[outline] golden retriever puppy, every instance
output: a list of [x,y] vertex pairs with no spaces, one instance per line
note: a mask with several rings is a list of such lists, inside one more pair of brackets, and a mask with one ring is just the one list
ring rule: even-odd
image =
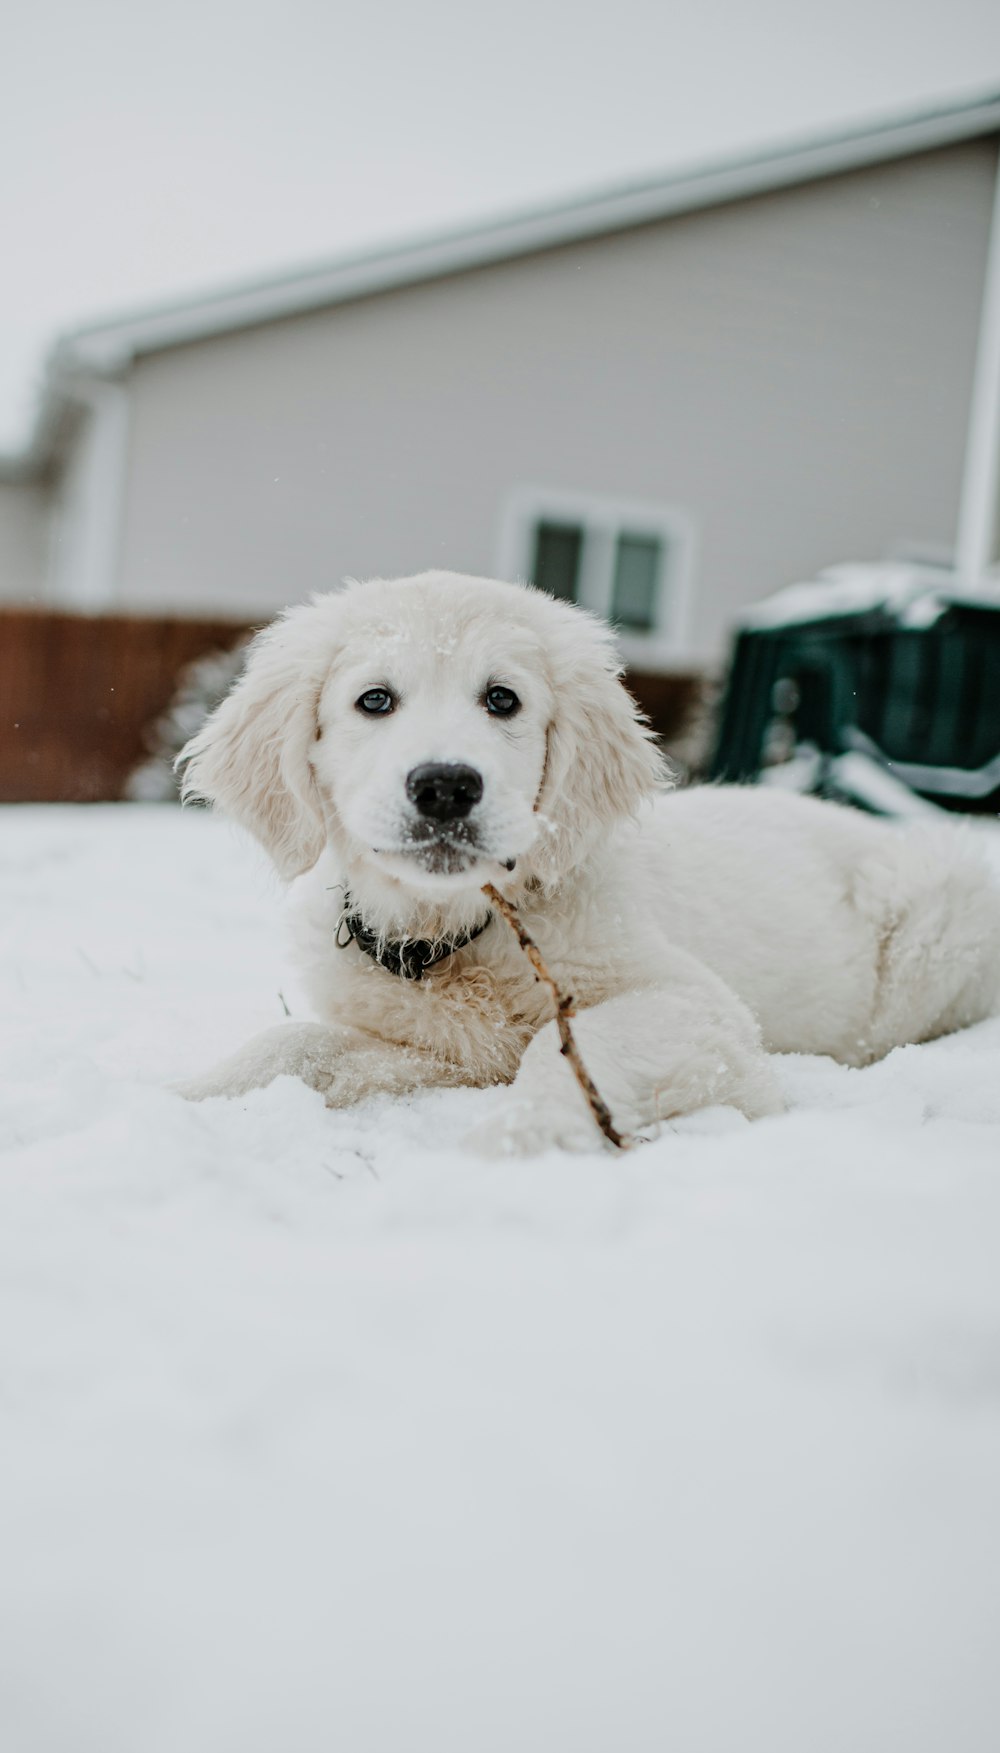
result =
[[322,1091],[331,1106],[426,1086],[510,1084],[502,1116],[490,1115],[488,1145],[498,1149],[593,1148],[601,1141],[558,1043],[550,995],[481,890],[490,881],[515,905],[563,988],[577,1000],[579,1048],[619,1127],[636,1131],[707,1105],[732,1104],[753,1119],[781,1109],[770,1052],[826,1053],[854,1066],[981,1018],[995,1006],[1000,985],[1000,897],[976,853],[956,829],[902,829],[829,804],[764,790],[706,787],[669,795],[660,756],[622,683],[610,630],[580,609],[528,587],[434,571],[413,578],[355,584],[286,613],[253,642],[242,679],[185,750],[185,797],[212,800],[259,839],[293,889],[293,934],[317,1022],[271,1029],[183,1092],[194,1098],[238,1094],[290,1072]]

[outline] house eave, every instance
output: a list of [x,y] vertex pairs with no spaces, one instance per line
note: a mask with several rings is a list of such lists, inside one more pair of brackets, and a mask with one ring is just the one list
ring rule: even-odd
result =
[[833,176],[1000,132],[1000,95],[993,93],[966,103],[694,170],[667,178],[623,188],[470,229],[349,258],[318,268],[165,306],[72,332],[57,346],[53,366],[103,373],[125,370],[136,356],[436,279]]
[[0,457],[0,480],[41,479],[57,454],[63,430],[91,381],[124,373],[139,356],[495,264],[819,180],[977,138],[1000,134],[1000,93],[991,92],[957,104],[686,171],[441,236],[339,260],[332,264],[166,305],[80,328],[64,336],[51,352],[31,443],[21,454]]

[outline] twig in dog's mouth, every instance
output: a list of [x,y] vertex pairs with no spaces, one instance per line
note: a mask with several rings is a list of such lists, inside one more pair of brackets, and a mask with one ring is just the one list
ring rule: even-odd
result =
[[486,883],[482,891],[502,915],[516,935],[522,949],[534,967],[537,978],[549,986],[555,1003],[557,1025],[561,1042],[561,1051],[570,1063],[597,1126],[613,1146],[619,1149],[629,1149],[634,1141],[627,1135],[618,1132],[613,1123],[610,1111],[597,1090],[581,1058],[569,1021],[576,1013],[572,996],[562,992],[512,905],[491,883]]

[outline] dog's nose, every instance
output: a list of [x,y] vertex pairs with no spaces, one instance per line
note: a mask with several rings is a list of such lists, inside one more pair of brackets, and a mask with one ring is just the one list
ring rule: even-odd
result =
[[435,821],[446,822],[467,816],[483,794],[483,782],[479,773],[469,766],[460,764],[427,763],[416,767],[409,774],[406,781],[407,795],[421,815]]

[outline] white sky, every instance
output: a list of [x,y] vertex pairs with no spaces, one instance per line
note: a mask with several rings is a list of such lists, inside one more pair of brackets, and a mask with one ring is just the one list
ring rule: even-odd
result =
[[513,0],[488,8],[467,0],[170,0],[169,6],[118,0],[23,0],[4,15],[0,81],[0,448],[14,449],[26,436],[45,349],[58,332],[91,318],[600,186],[1000,86],[1000,4],[992,0],[699,0]]

